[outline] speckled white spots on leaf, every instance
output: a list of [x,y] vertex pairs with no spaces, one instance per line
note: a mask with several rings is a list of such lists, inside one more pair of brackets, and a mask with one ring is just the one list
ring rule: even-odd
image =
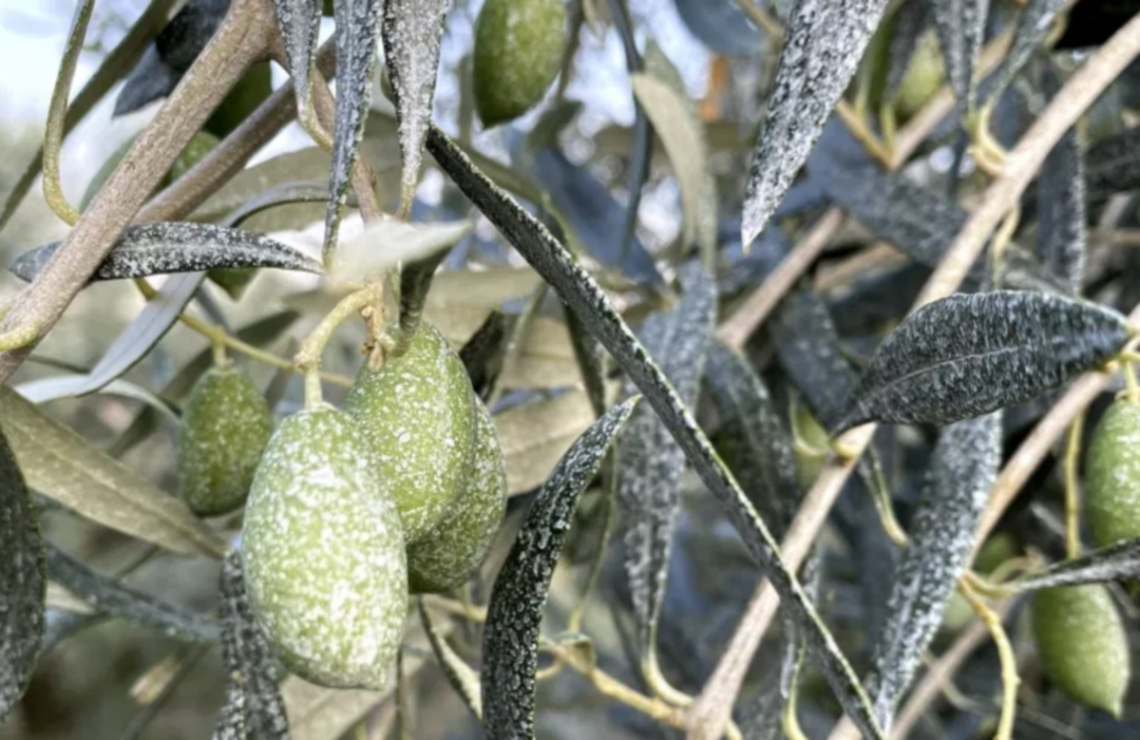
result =
[[322,0],[274,0],[275,12],[285,49],[289,70],[293,80],[298,103],[309,98],[311,91],[310,77],[322,8]]
[[983,41],[990,0],[928,0],[932,5],[933,18],[945,62],[948,77],[958,101],[971,101],[974,88],[974,71]]
[[329,407],[302,411],[282,423],[268,445],[254,480],[243,527],[243,551],[246,587],[254,614],[286,666],[306,680],[329,687],[383,689],[403,634],[407,606],[405,541],[398,514],[384,482],[376,475],[364,438],[348,416]]

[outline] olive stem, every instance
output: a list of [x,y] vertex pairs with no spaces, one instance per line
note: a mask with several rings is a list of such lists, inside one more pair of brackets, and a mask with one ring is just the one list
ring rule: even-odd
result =
[[803,658],[803,646],[801,645],[798,654],[784,711],[781,717],[781,726],[789,740],[810,740],[804,732],[798,720],[797,707],[799,680]]
[[852,136],[863,145],[864,149],[876,160],[886,168],[890,168],[894,158],[892,153],[869,128],[861,115],[846,100],[841,100],[836,107],[836,112]]
[[303,341],[295,358],[295,366],[305,373],[305,406],[312,409],[323,401],[319,376],[322,353],[325,347],[341,324],[357,313],[374,304],[377,298],[377,293],[374,287],[367,287],[351,293],[340,301],[321,321]]
[[642,673],[646,683],[656,696],[673,705],[680,707],[686,707],[692,704],[692,697],[675,688],[661,672],[656,653],[656,629],[652,629],[654,639],[646,648],[646,655],[642,662]]
[[1128,401],[1135,404],[1140,402],[1140,386],[1131,360],[1127,359],[1122,359],[1122,370],[1126,385],[1126,397]]
[[1068,559],[1078,557],[1081,553],[1080,530],[1080,484],[1078,474],[1080,447],[1085,414],[1082,410],[1074,419],[1069,428],[1064,463],[1066,530],[1066,548]]
[[989,631],[999,655],[1003,690],[1001,711],[998,728],[993,740],[1011,740],[1013,725],[1016,713],[1016,697],[1020,679],[1017,671],[1016,658],[1000,618],[982,599],[966,580],[961,580],[958,587],[977,615]]

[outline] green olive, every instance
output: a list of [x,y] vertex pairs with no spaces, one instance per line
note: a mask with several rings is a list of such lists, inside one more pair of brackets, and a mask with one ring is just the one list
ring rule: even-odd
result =
[[271,440],[258,467],[244,519],[242,538],[246,585],[253,613],[287,668],[309,682],[335,688],[384,689],[402,638],[408,604],[405,544],[398,514],[385,484],[370,461],[367,441],[348,415],[327,405],[301,411],[283,422]]
[[442,592],[462,584],[482,564],[502,520],[508,491],[505,464],[495,424],[485,405],[475,397],[475,439],[470,471],[456,501],[452,504],[439,524],[408,549],[409,586],[412,593]]
[[491,127],[517,118],[538,103],[558,74],[562,62],[566,40],[566,16],[563,0],[486,0],[476,21],[473,60],[473,74],[475,105],[480,119],[485,127]]
[[429,323],[423,321],[405,355],[389,358],[379,373],[365,367],[345,400],[345,410],[355,418],[369,443],[379,474],[392,492],[404,526],[406,540],[411,545],[441,522],[466,480],[473,450],[474,419],[473,390],[461,360],[439,331]]
[[250,378],[240,371],[231,368],[210,370],[199,379],[191,393],[185,409],[183,429],[179,441],[179,461],[183,496],[193,511],[201,516],[215,516],[228,513],[240,507],[245,502],[256,468],[273,429],[272,414],[262,394]]
[[1043,589],[1034,594],[1031,610],[1033,631],[1042,666],[1046,676],[1074,700],[1090,707],[1099,708],[1119,717],[1130,674],[1129,647],[1127,635],[1111,596],[1102,584]]
[[1140,537],[1140,405],[1124,398],[1113,403],[1103,415],[1092,437],[1086,461],[1087,477],[1087,489],[1085,498],[1086,516],[1092,538],[1098,547]]
[[938,46],[937,37],[932,31],[921,38],[901,82],[894,102],[901,117],[907,118],[922,109],[936,93],[942,84],[944,76],[942,56]]

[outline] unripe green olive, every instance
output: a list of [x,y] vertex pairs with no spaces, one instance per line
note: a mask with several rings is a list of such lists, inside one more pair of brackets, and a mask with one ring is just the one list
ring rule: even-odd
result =
[[1087,475],[1087,489],[1085,498],[1086,516],[1092,538],[1097,546],[1106,546],[1124,540],[1140,537],[1140,405],[1125,399],[1119,399],[1110,406],[1100,420],[1090,442],[1086,463]]
[[442,592],[464,583],[482,563],[492,543],[503,517],[508,490],[505,464],[496,428],[487,407],[475,397],[475,417],[474,448],[470,469],[458,497],[439,524],[408,549],[409,586],[412,593]]
[[476,22],[473,58],[473,79],[476,110],[484,126],[491,127],[518,117],[538,103],[559,72],[566,42],[566,16],[563,0],[486,0]]
[[345,410],[355,418],[368,441],[379,474],[393,494],[409,545],[416,542],[439,523],[457,497],[470,465],[474,427],[473,390],[461,360],[438,330],[428,322],[422,322],[406,354],[389,358],[379,373],[365,367],[345,400]]
[[942,56],[938,46],[937,36],[933,33],[927,33],[919,42],[901,82],[895,100],[896,107],[901,117],[906,118],[921,110],[939,89],[944,77]]
[[383,690],[402,638],[408,604],[405,544],[398,513],[368,454],[368,444],[351,418],[327,405],[301,411],[283,422],[271,439],[258,468],[245,514],[242,536],[246,586],[253,613],[287,668],[309,682],[336,688]]
[[1042,589],[1034,594],[1031,611],[1034,636],[1044,672],[1048,678],[1073,699],[1087,706],[1101,709],[1118,716],[1130,675],[1129,646],[1126,632],[1108,589],[1099,584]]
[[240,507],[245,501],[259,461],[273,430],[272,414],[261,392],[248,376],[234,368],[220,369],[215,368],[204,374],[195,385],[186,405],[178,455],[183,497],[194,512],[202,516],[215,516],[228,513]]

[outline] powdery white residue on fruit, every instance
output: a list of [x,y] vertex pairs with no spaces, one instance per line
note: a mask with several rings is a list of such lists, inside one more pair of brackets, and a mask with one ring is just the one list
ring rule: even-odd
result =
[[383,688],[402,636],[407,605],[405,544],[399,518],[384,484],[375,474],[363,438],[345,414],[328,407],[301,412],[283,422],[266,451],[256,477],[246,513],[243,536],[247,588],[254,612],[287,666],[308,681],[333,687]]

